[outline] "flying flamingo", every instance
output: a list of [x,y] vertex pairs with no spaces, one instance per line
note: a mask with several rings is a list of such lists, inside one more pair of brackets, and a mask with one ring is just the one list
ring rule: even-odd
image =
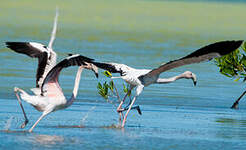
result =
[[[76,54],[77,55],[72,55],[68,57],[59,63],[49,71],[42,84],[41,89],[41,94],[39,95],[30,95],[23,90],[19,88],[15,87],[14,90],[17,96],[17,98],[20,102],[20,98],[30,104],[36,109],[39,111],[43,112],[41,116],[29,130],[29,132],[32,132],[35,127],[39,122],[42,119],[47,115],[52,112],[59,110],[64,109],[70,106],[74,101],[77,95],[77,91],[78,91],[81,74],[84,68],[90,70],[94,71],[94,72],[97,78],[98,76],[98,70],[96,66],[92,64],[93,60],[89,58]],[[70,66],[79,66],[75,80],[74,87],[72,95],[69,99],[66,99],[63,93],[58,81],[59,75],[62,69]],[[20,92],[20,96],[19,98],[18,92]],[[25,113],[24,110],[23,108],[23,112]]]
[[[58,17],[59,15],[58,8],[56,8],[56,15],[55,15],[53,27],[50,40],[48,47],[42,44],[34,42],[6,42],[6,46],[14,51],[18,53],[24,54],[30,57],[34,58],[38,58],[38,66],[36,74],[36,86],[35,88],[31,88],[31,91],[36,95],[40,95],[41,93],[41,87],[44,80],[44,79],[48,73],[56,64],[57,55],[53,49],[52,50],[52,46],[56,36]],[[22,123],[21,128],[24,128],[28,122],[28,119],[26,115],[23,107],[20,100],[19,101],[18,96],[16,92],[16,96],[19,103],[21,107],[25,120],[23,124]]]
[[[175,60],[167,63],[155,69],[150,70],[148,69],[136,69],[128,66],[124,64],[112,63],[108,63],[92,62],[98,67],[107,70],[113,73],[120,73],[120,77],[111,77],[114,78],[121,78],[126,82],[130,84],[130,88],[129,92],[136,87],[136,92],[124,117],[121,127],[124,127],[126,122],[127,116],[137,98],[146,86],[153,84],[164,84],[173,82],[179,79],[192,79],[195,86],[197,80],[195,74],[189,71],[185,71],[185,72],[179,75],[169,78],[159,78],[160,74],[171,69],[190,64],[197,63],[204,61],[210,60],[216,57],[219,57],[228,54],[236,49],[241,45],[243,41],[222,41],[212,44],[208,45],[199,49],[192,53],[180,59]],[[120,114],[122,110],[122,105],[128,93],[127,93],[119,105],[117,110]]]

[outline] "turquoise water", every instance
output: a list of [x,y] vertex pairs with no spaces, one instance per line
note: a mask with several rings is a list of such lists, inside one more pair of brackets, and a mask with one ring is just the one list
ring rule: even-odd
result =
[[[219,40],[236,39],[245,39],[244,27],[246,23],[241,12],[246,6],[242,4],[224,4],[169,2],[147,2],[141,3],[133,1],[131,5],[121,2],[115,3],[107,1],[101,5],[100,1],[95,1],[95,8],[93,2],[84,2],[77,5],[78,1],[74,0],[71,4],[55,1],[46,7],[47,1],[32,4],[13,1],[4,1],[0,8],[0,19],[4,21],[0,22],[0,61],[0,149],[131,149],[216,149],[246,149],[246,103],[244,98],[239,106],[240,110],[231,110],[230,107],[235,99],[244,91],[244,83],[234,81],[221,75],[213,61],[181,67],[174,69],[162,74],[162,77],[170,77],[181,73],[187,70],[194,72],[199,79],[195,88],[191,80],[180,80],[174,83],[163,85],[152,85],[146,88],[136,102],[142,109],[142,116],[138,115],[136,111],[131,112],[124,130],[112,128],[117,122],[118,117],[114,107],[98,95],[96,88],[98,82],[102,82],[106,80],[102,75],[99,79],[94,78],[94,74],[89,71],[83,71],[78,97],[75,103],[65,110],[55,112],[49,115],[41,121],[31,134],[26,132],[41,114],[34,109],[28,103],[23,103],[30,121],[25,129],[20,129],[23,117],[12,88],[16,86],[28,91],[34,86],[37,61],[11,51],[4,47],[4,41],[34,41],[47,44],[52,26],[55,4],[58,3],[60,7],[59,28],[54,47],[61,61],[69,53],[78,53],[95,59],[99,61],[111,61],[128,64],[130,66],[138,68],[154,68],[165,62],[179,58],[205,45]],[[76,71],[77,67],[71,67],[61,72],[60,81],[65,95],[69,97],[72,91]],[[202,10],[202,6],[209,12],[201,18],[196,14]],[[119,90],[124,82],[120,80],[114,80]],[[166,10],[161,7],[170,7],[170,13],[161,13]],[[209,13],[219,11],[212,20]],[[234,10],[220,13],[225,8],[230,8]],[[209,22],[204,25],[203,19],[216,22]],[[120,3],[122,8],[116,9]],[[179,10],[183,6],[188,9]],[[81,10],[84,14],[78,14]],[[85,9],[78,9],[85,6]],[[187,8],[197,8],[192,10]]]

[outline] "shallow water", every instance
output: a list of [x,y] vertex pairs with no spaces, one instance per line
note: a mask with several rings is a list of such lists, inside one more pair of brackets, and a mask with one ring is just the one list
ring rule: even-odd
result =
[[[59,56],[59,60],[66,57],[67,53],[79,53],[100,61],[111,61],[124,63],[137,68],[154,68],[165,62],[181,57],[204,45],[220,40],[245,39],[246,34],[244,33],[246,22],[244,15],[246,8],[245,3],[215,2],[197,2],[133,1],[129,3],[121,1],[82,1],[72,0],[68,2],[52,1],[31,2],[3,1],[0,7],[0,28],[1,32],[0,39],[0,63],[0,149],[107,149],[223,149],[246,149],[246,102],[242,101],[239,110],[233,110],[229,109],[234,100],[239,96],[244,89],[244,84],[222,76],[213,61],[204,63],[186,66],[163,73],[162,77],[169,77],[190,70],[198,76],[198,83],[195,88],[190,80],[181,80],[174,83],[163,85],[152,85],[146,88],[136,102],[141,107],[143,115],[139,116],[135,110],[131,112],[124,130],[115,128],[118,117],[114,107],[103,100],[97,93],[96,87],[98,81],[103,82],[104,78],[95,79],[93,73],[88,71],[83,72],[77,101],[67,109],[50,114],[38,124],[33,133],[26,132],[41,114],[26,103],[23,103],[30,121],[25,130],[19,128],[24,119],[13,92],[13,86],[21,87],[27,91],[34,86],[37,61],[11,51],[5,48],[4,41],[34,41],[46,44],[48,42],[53,20],[55,5],[59,5],[60,11],[57,36],[54,47]],[[71,67],[61,72],[60,81],[65,95],[70,96],[77,67]],[[115,80],[117,87],[121,87],[123,83],[121,80]]]

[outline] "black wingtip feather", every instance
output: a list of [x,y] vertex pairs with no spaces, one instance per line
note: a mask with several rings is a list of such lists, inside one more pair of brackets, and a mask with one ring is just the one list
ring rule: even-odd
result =
[[193,57],[197,57],[205,54],[212,53],[217,53],[221,56],[228,54],[233,51],[239,48],[243,42],[243,40],[240,40],[236,41],[223,41],[214,43],[201,48],[198,50],[190,54],[185,57],[181,58],[183,59]]
[[87,56],[80,55],[80,58],[85,61],[88,62],[93,62],[94,60],[94,59],[86,57]]
[[28,49],[28,45],[27,47],[28,42],[5,42],[6,46],[7,47],[17,52],[21,52],[22,49]]
[[[87,62],[91,62],[95,60],[94,59],[81,55],[80,54],[80,58]],[[72,56],[77,54],[68,53],[68,56]]]
[[9,47],[7,46],[14,47],[19,47],[25,45],[23,44],[27,44],[27,42],[5,42],[6,46]]
[[81,55],[75,54],[69,54],[69,57],[65,59],[59,63],[58,62],[57,66],[66,67],[73,66],[77,66],[86,65],[85,62],[90,63],[91,63],[95,60]]
[[122,71],[117,70],[115,67],[115,66],[112,65],[107,63],[93,62],[94,65],[100,68],[108,71],[112,73],[121,73],[122,75]]
[[18,48],[18,44],[15,42],[5,42],[6,46],[7,47],[11,49],[15,49],[16,45]]

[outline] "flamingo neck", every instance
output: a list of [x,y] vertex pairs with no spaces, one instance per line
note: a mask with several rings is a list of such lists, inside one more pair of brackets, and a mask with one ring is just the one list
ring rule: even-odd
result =
[[81,76],[81,74],[84,68],[83,67],[79,67],[76,75],[74,86],[73,92],[71,98],[68,100],[67,105],[68,106],[70,106],[74,101],[77,95],[78,90]]
[[185,78],[186,77],[182,74],[180,74],[180,75],[169,78],[158,78],[156,82],[156,83],[160,84],[169,83],[173,82],[179,79]]

